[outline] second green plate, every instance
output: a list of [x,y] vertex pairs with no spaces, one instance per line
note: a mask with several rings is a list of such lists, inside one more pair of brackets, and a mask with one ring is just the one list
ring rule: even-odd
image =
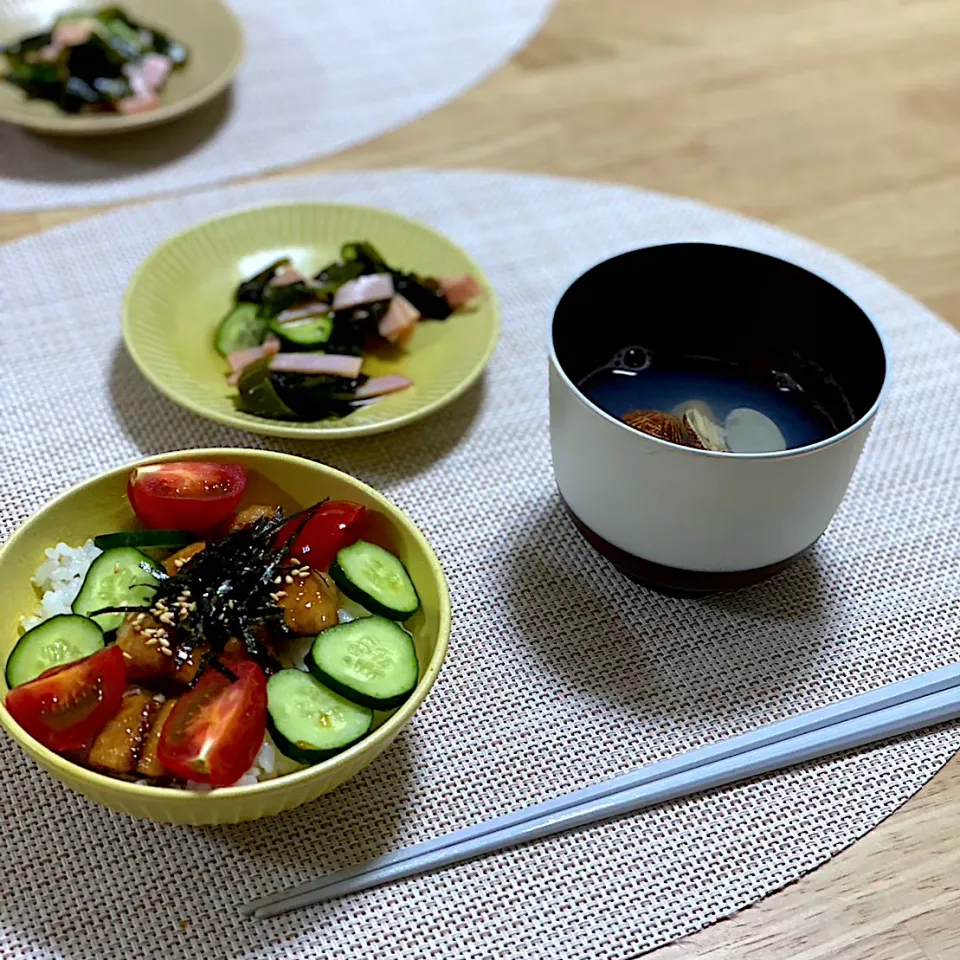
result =
[[[265,435],[317,440],[362,436],[395,429],[430,415],[460,396],[479,378],[496,345],[500,326],[498,302],[488,279],[464,251],[433,229],[386,210],[351,205],[306,202],[244,210],[208,220],[164,242],[138,268],[127,290],[122,313],[123,334],[128,351],[143,375],[167,397],[198,415],[234,428]],[[485,291],[472,307],[441,322],[421,322],[407,350],[391,358],[368,357],[363,371],[374,377],[396,372],[413,380],[414,386],[341,418],[310,422],[275,421],[250,415],[234,407],[235,390],[226,385],[226,364],[213,347],[214,330],[232,302],[233,291],[239,282],[281,256],[291,256],[296,267],[311,274],[338,257],[342,243],[364,239],[375,245],[388,262],[402,269],[432,276],[474,275]]]

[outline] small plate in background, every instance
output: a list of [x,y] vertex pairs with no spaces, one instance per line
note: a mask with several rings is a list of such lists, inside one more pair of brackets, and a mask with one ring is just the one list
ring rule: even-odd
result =
[[[0,81],[0,121],[22,126],[39,133],[87,136],[124,132],[160,124],[180,116],[213,99],[229,85],[243,58],[244,41],[241,23],[227,5],[219,0],[125,0],[120,5],[133,20],[156,29],[183,43],[188,48],[189,60],[183,68],[173,72],[162,93],[160,108],[149,112],[125,115],[111,112],[67,114],[50,101],[28,99],[23,91],[6,81]],[[58,16],[69,11],[88,9],[94,11],[109,4],[87,0],[0,0],[0,46],[49,29]],[[0,73],[6,70],[6,59],[0,54]]]

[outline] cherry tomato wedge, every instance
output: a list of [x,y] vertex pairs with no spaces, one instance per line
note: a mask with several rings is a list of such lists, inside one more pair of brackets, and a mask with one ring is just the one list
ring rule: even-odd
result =
[[[291,550],[291,556],[308,564],[315,569],[324,571],[331,565],[338,551],[356,542],[362,536],[367,511],[363,505],[347,501],[329,501],[316,508],[296,539]],[[303,520],[300,516],[291,520],[278,531],[275,547],[283,546]]]
[[45,746],[56,751],[78,750],[87,747],[119,709],[126,685],[126,667],[122,650],[115,644],[79,661],[54,668],[9,692],[5,702],[8,711],[24,730]]
[[198,534],[206,534],[227,521],[236,509],[246,488],[246,470],[238,465],[203,462],[171,462],[138,467],[131,471],[127,488],[129,502],[140,522],[149,529],[182,529]]
[[227,786],[234,783],[250,769],[262,744],[265,735],[267,704],[266,678],[260,667],[251,660],[230,661],[229,669],[238,677],[234,682],[212,667],[208,668],[193,689],[179,699],[163,727],[158,748],[159,762],[174,776],[215,786]]

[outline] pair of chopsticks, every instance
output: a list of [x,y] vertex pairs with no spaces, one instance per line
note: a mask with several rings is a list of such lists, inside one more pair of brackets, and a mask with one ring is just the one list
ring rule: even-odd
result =
[[548,836],[640,810],[654,805],[921,729],[960,717],[960,664],[953,664],[664,760],[549,801],[422,842],[256,900],[243,907],[244,914],[264,918],[327,901]]

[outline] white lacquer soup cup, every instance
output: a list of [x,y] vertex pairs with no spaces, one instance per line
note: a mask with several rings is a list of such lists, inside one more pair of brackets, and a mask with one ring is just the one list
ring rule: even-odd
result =
[[[670,594],[699,595],[751,585],[783,570],[811,549],[826,529],[844,497],[884,394],[890,368],[880,333],[866,313],[834,285],[800,267],[761,253],[714,244],[684,243],[639,249],[603,262],[579,277],[558,301],[553,320],[550,350],[550,427],[554,469],[559,492],[577,528],[592,546],[631,579]],[[642,345],[647,357],[680,353],[720,359],[744,370],[782,371],[806,392],[837,428],[815,443],[775,452],[735,453],[690,448],[637,431],[590,400],[577,385],[629,345]]]

